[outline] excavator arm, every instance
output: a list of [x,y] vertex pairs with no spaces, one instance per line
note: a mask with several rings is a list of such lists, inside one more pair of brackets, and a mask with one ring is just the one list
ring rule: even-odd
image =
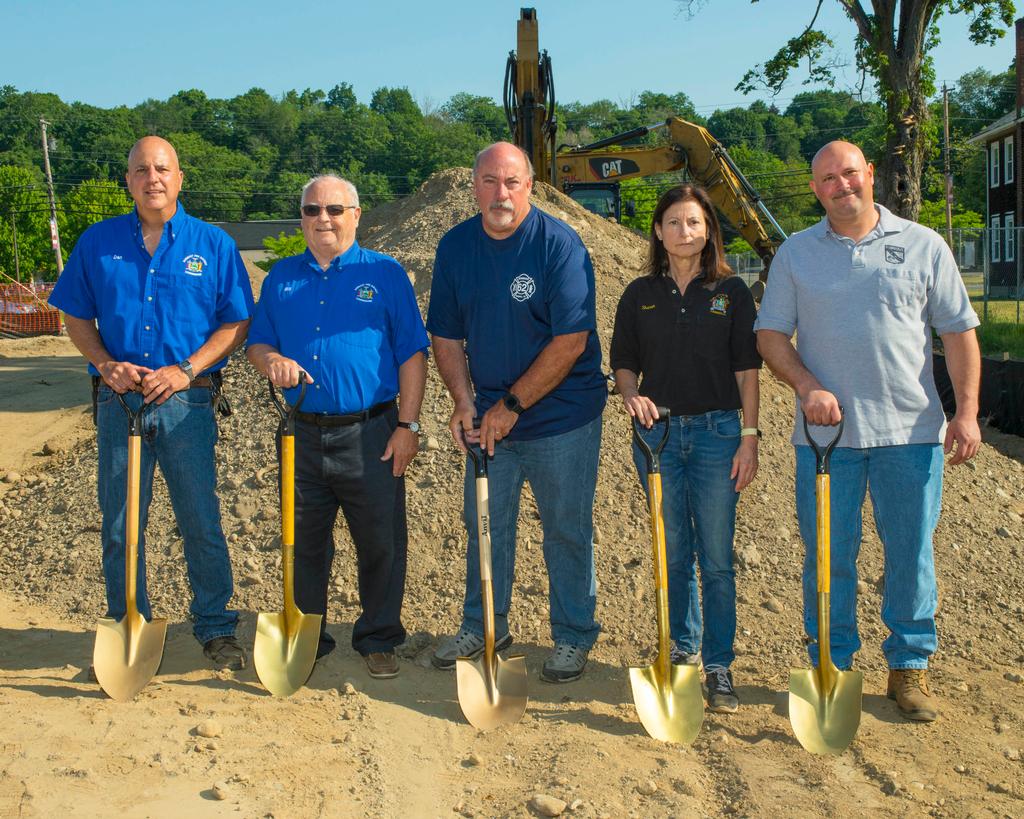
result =
[[[690,178],[705,189],[720,212],[752,247],[765,265],[764,279],[779,242],[787,236],[770,214],[757,193],[729,156],[725,148],[703,127],[674,116],[660,124],[642,127],[587,145],[560,152],[556,155],[556,186],[569,193],[576,184],[615,183],[627,179],[685,170]],[[603,149],[643,136],[660,128],[668,128],[670,144],[650,147],[623,148],[609,151]],[[773,242],[766,227],[767,222],[781,239]]]

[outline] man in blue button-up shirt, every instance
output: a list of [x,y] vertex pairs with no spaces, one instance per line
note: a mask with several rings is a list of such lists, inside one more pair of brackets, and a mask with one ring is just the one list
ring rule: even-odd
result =
[[[193,632],[217,668],[242,669],[246,663],[245,653],[234,637],[238,614],[225,608],[233,593],[231,569],[217,501],[214,451],[217,435],[210,377],[224,366],[227,356],[244,341],[253,305],[248,277],[234,242],[222,231],[186,214],[177,201],[183,178],[174,148],[165,139],[149,136],[138,141],[129,154],[126,183],[136,205],[134,212],[94,224],[79,239],[49,301],[64,312],[69,337],[90,363],[90,372],[102,381],[97,393],[98,487],[103,520],[103,561],[109,616],[119,620],[125,613],[125,531],[128,422],[114,392],[122,394],[134,411],[144,404],[140,515],[144,526],[152,493],[153,469],[158,462],[166,482],[183,542],[192,594]],[[137,600],[142,615],[151,617],[146,587],[144,537],[140,534]]]
[[264,283],[249,337],[248,357],[256,368],[284,391],[290,404],[298,400],[300,372],[307,373],[308,387],[296,422],[295,531],[295,598],[302,612],[323,614],[318,658],[334,649],[335,641],[326,631],[327,586],[334,554],[333,526],[340,505],[356,546],[362,613],[353,627],[352,645],[365,659],[371,677],[390,678],[399,673],[394,647],[406,639],[400,616],[404,590],[407,544],[404,472],[418,450],[418,418],[425,385],[427,337],[409,277],[393,258],[361,248],[354,239],[360,213],[357,190],[350,182],[330,175],[313,178],[302,191],[302,228],[309,250],[276,263]]

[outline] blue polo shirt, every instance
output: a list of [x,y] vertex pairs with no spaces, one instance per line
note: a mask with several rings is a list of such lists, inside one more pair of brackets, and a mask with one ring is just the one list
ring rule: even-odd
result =
[[[304,412],[342,414],[358,412],[394,398],[399,392],[398,368],[416,353],[427,349],[428,341],[410,280],[397,260],[354,244],[344,253],[334,259],[324,271],[310,251],[278,261],[265,279],[248,338],[248,344],[268,344],[299,363],[314,379],[313,387],[308,389],[301,408]],[[299,388],[284,391],[289,404],[298,399]]]
[[[178,363],[197,351],[222,324],[249,319],[253,311],[253,299],[248,275],[234,241],[223,231],[187,214],[179,202],[174,216],[166,223],[158,246],[152,257],[146,249],[137,211],[93,224],[80,236],[48,302],[76,319],[96,320],[103,344],[114,359],[156,369]],[[222,359],[204,372],[220,370],[227,361]],[[99,374],[90,363],[90,373]]]
[[509,440],[528,440],[547,437],[576,429],[597,417],[603,409],[607,395],[596,328],[594,272],[588,252],[577,234],[567,224],[533,207],[514,235],[498,241],[485,234],[480,214],[456,226],[440,240],[435,260],[427,325],[430,333],[443,338],[465,340],[477,411],[481,415],[497,402],[530,366],[554,336],[589,331],[585,348],[564,380],[538,402],[524,411],[510,432]]

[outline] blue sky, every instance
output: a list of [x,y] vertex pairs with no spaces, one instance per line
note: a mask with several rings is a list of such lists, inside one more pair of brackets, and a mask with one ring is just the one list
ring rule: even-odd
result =
[[[4,49],[0,54],[0,82],[25,91],[52,91],[64,98],[107,107],[166,97],[181,89],[199,88],[212,97],[229,97],[258,86],[277,96],[288,89],[328,88],[349,81],[361,101],[368,102],[374,89],[383,86],[407,86],[422,107],[438,106],[459,90],[500,99],[506,56],[514,47],[520,3],[501,0],[418,2],[284,2],[220,0],[164,2],[3,0]],[[732,90],[748,67],[765,59],[806,24],[815,3],[810,0],[701,0],[693,17],[675,0],[632,0],[628,2],[536,0],[541,46],[551,54],[558,101],[609,99],[626,104],[643,90],[688,94],[700,112],[749,103],[756,98]],[[999,72],[1009,66],[1014,50],[1012,29],[995,47],[970,46],[964,15],[941,21],[942,43],[935,52],[938,81],[953,84],[962,74],[978,66]],[[840,12],[837,0],[826,0],[819,23],[834,36],[840,54],[852,62],[853,27]],[[780,107],[806,87],[794,82],[777,98]],[[842,75],[837,88],[853,88],[857,78],[851,70]]]

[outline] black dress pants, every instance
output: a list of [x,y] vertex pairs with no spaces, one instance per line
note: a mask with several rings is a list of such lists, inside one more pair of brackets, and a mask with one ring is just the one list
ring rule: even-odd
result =
[[333,644],[333,639],[325,633],[328,586],[335,549],[333,528],[340,506],[357,550],[358,588],[362,611],[353,628],[352,647],[362,655],[390,650],[405,640],[406,632],[401,622],[407,555],[407,530],[404,477],[392,476],[392,461],[379,460],[398,421],[397,410],[394,406],[386,412],[365,422],[341,427],[321,427],[296,420],[295,529],[295,600],[303,613],[322,613],[321,644]]

